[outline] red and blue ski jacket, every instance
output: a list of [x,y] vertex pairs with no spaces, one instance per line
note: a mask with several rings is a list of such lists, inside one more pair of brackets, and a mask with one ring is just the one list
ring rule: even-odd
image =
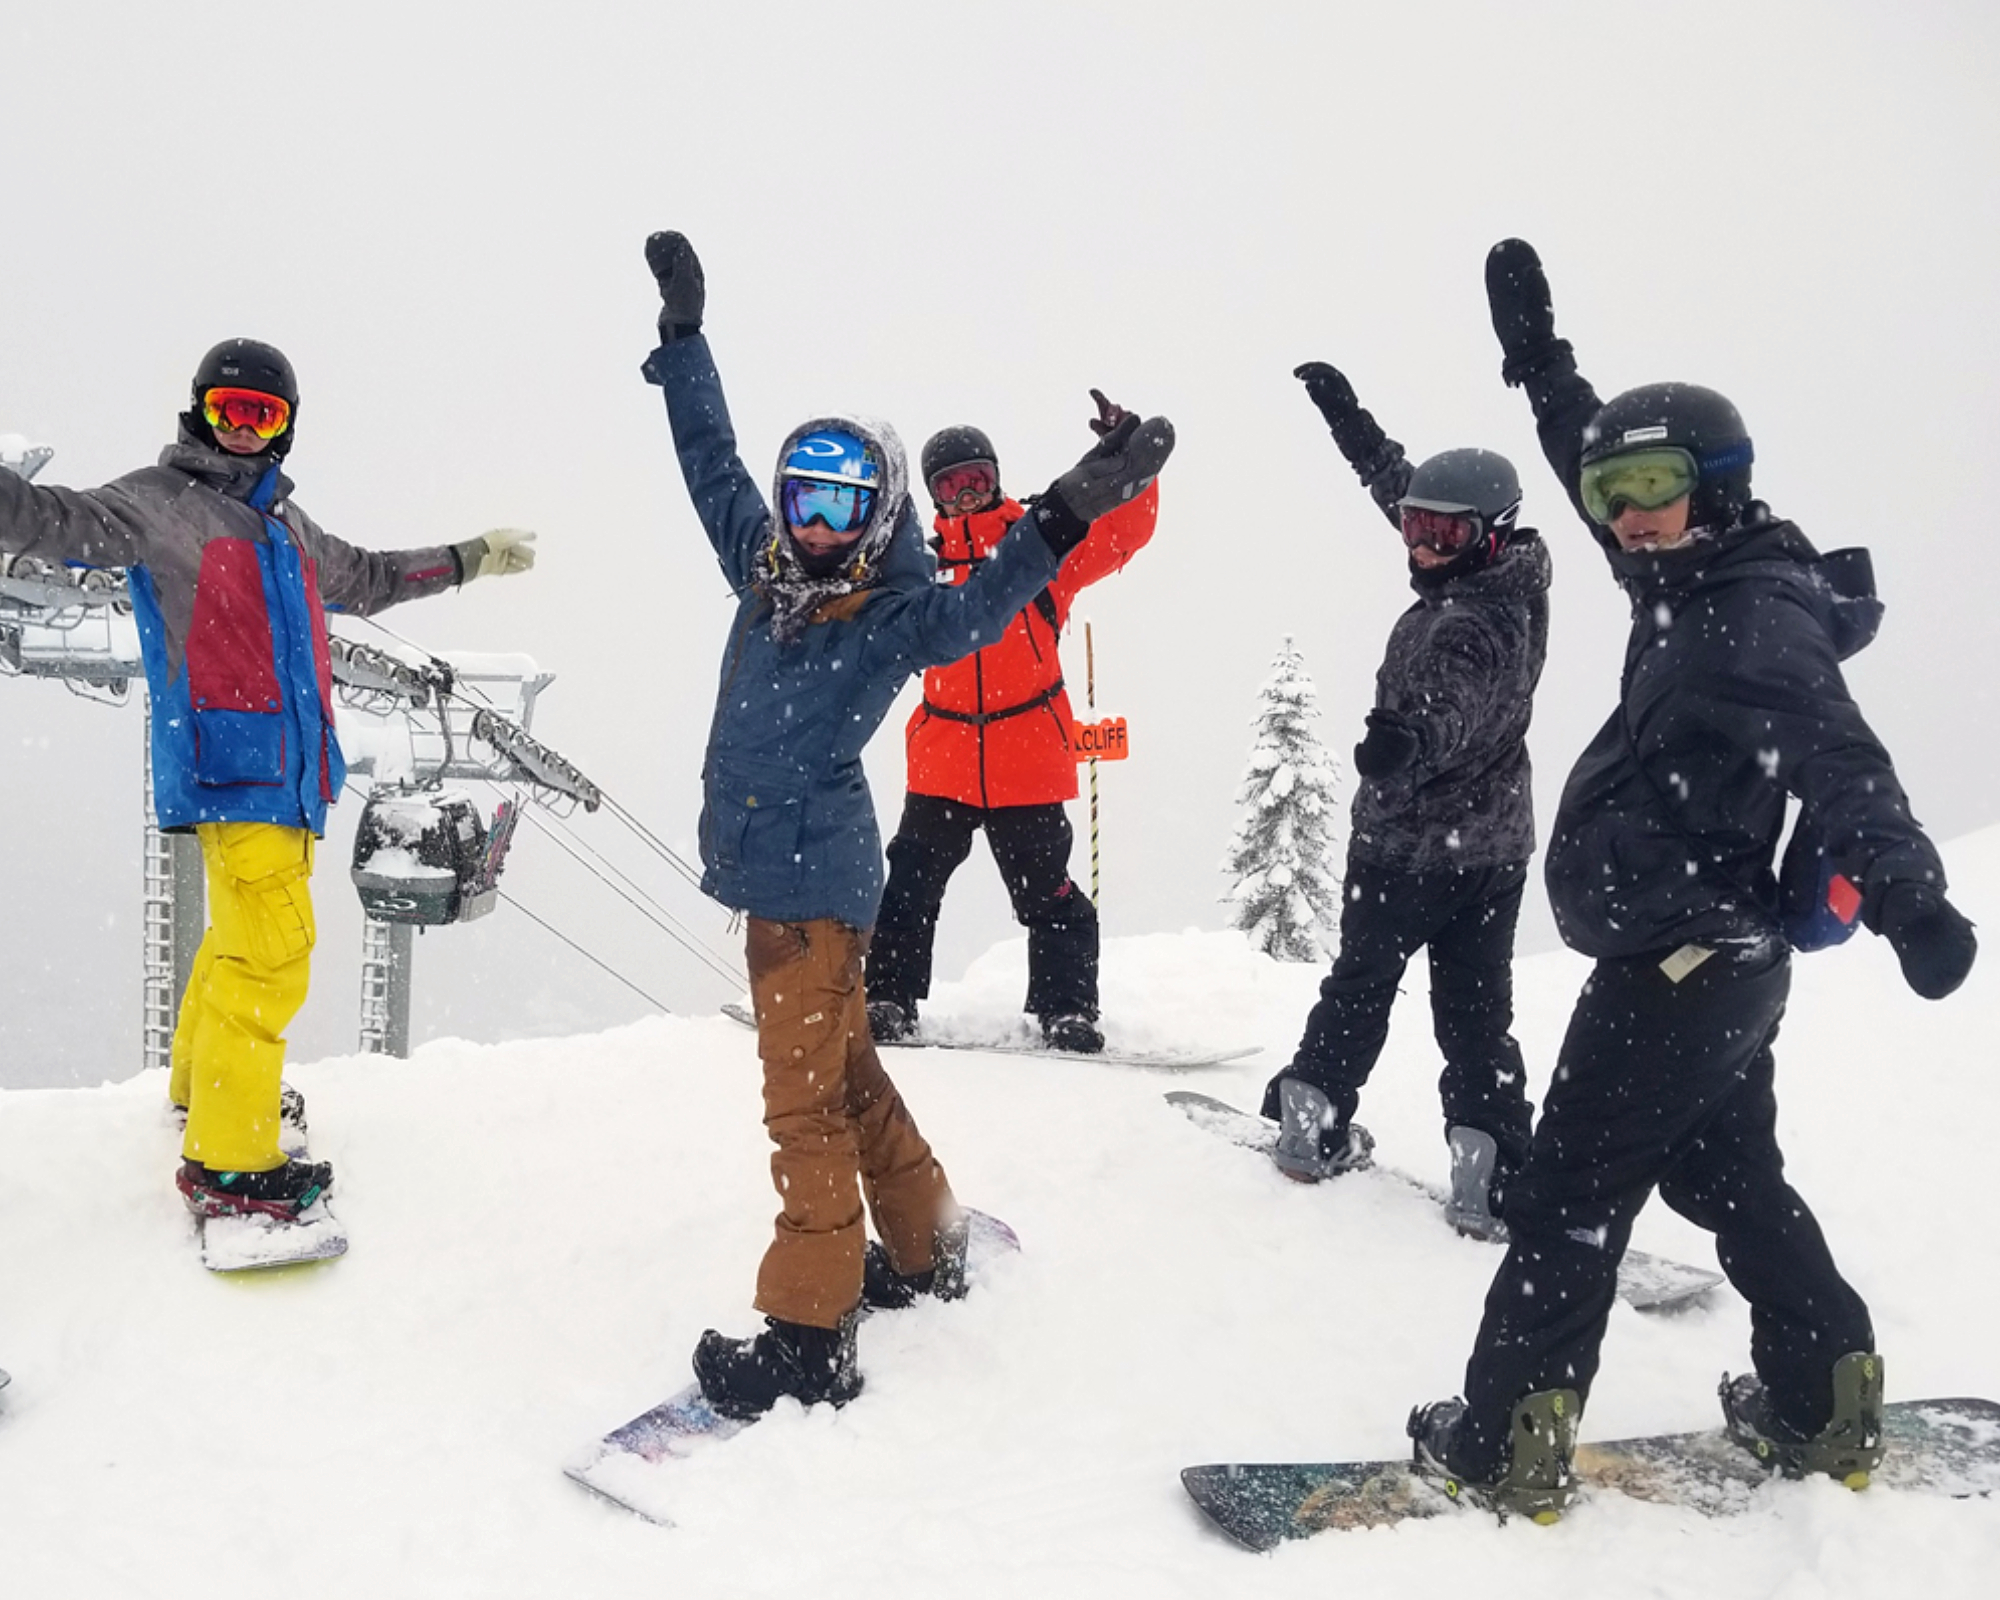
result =
[[92,490],[40,487],[0,472],[0,549],[86,567],[126,568],[152,701],[152,764],[157,822],[167,830],[212,822],[256,821],[324,832],[327,808],[341,792],[346,770],[334,728],[326,610],[366,613],[454,586],[461,577],[449,546],[383,553],[363,550],[328,535],[288,499],[293,486],[272,461],[228,454],[192,441],[185,432],[156,465]]

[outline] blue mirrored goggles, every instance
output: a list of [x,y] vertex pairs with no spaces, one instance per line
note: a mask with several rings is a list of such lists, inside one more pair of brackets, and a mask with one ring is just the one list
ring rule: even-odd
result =
[[783,514],[788,525],[802,530],[818,520],[833,534],[860,533],[866,526],[872,513],[876,490],[856,485],[795,477],[785,480],[781,498]]

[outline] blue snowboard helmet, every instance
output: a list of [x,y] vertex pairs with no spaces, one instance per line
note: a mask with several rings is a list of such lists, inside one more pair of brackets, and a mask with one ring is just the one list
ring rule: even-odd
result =
[[865,548],[884,482],[883,465],[874,447],[854,433],[837,429],[818,429],[800,436],[786,456],[780,471],[780,515],[787,533],[818,523],[836,535],[855,534],[855,545],[815,555],[788,541],[801,568],[811,577],[831,576],[848,563],[856,547]]

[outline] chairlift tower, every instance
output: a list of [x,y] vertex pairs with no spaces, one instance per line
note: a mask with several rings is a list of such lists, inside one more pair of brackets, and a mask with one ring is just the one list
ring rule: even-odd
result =
[[522,656],[434,658],[418,664],[335,635],[332,644],[333,673],[340,698],[352,716],[343,724],[349,771],[370,776],[377,785],[362,814],[353,875],[365,907],[362,961],[360,1050],[401,1057],[409,1053],[414,928],[474,920],[490,912],[497,899],[497,880],[518,813],[510,802],[502,805],[489,831],[467,794],[444,787],[448,781],[515,782],[562,794],[594,811],[603,797],[574,767],[529,735],[536,698],[554,678]]

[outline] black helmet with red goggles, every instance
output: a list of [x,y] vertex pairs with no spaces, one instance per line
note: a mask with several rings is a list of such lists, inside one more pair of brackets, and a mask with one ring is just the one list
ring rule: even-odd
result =
[[297,381],[291,364],[281,351],[261,341],[239,338],[224,341],[211,349],[199,364],[192,383],[191,406],[184,419],[195,438],[218,428],[252,427],[270,454],[281,455],[291,446],[299,403]]
[[956,425],[940,430],[927,441],[920,455],[920,471],[936,505],[942,510],[958,510],[962,495],[969,505],[976,495],[978,504],[983,505],[999,494],[997,455],[990,440],[981,429],[968,425]]

